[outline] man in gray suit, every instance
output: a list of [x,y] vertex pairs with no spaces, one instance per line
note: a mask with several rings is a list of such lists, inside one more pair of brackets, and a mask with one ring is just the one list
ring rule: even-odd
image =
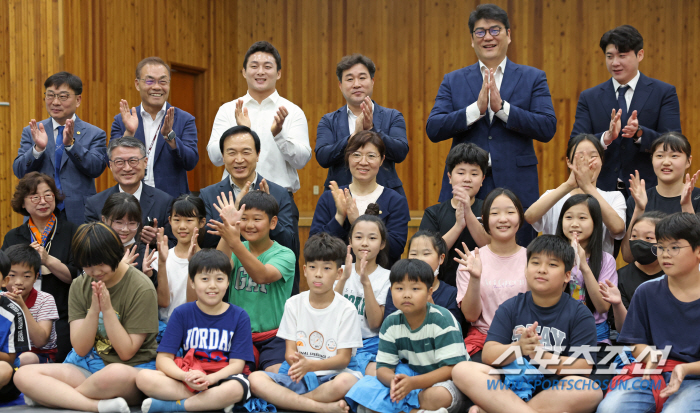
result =
[[49,77],[45,82],[45,104],[50,117],[40,122],[32,119],[29,125],[23,129],[20,147],[13,164],[14,174],[19,178],[32,171],[37,171],[54,177],[57,187],[65,196],[64,200],[56,206],[72,222],[79,225],[84,222],[84,207],[86,198],[96,193],[94,180],[105,170],[106,132],[79,119],[74,113],[81,103],[82,83],[79,77],[67,72],[60,72]]

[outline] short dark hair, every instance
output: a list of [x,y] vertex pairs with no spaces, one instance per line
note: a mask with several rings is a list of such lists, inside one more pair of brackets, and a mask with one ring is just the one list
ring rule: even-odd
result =
[[438,254],[438,256],[443,254],[447,254],[447,248],[446,244],[444,240],[440,234],[432,231],[423,229],[419,229],[410,239],[408,242],[408,250],[410,250],[413,241],[419,238],[423,237],[428,238]]
[[657,242],[664,240],[686,240],[690,245],[693,250],[700,245],[700,217],[694,214],[683,212],[679,212],[670,215],[656,223],[655,232]]
[[532,255],[543,253],[548,256],[556,258],[560,260],[564,263],[565,271],[568,272],[573,268],[576,253],[573,248],[567,240],[557,235],[546,234],[537,237],[531,241],[526,250],[527,259],[528,263]]
[[5,252],[0,250],[0,273],[2,274],[2,278],[4,278],[8,275],[11,268],[10,260]]
[[666,132],[653,141],[650,148],[652,155],[657,150],[659,146],[662,146],[662,150],[666,151],[669,150],[673,152],[680,152],[685,153],[688,158],[691,156],[691,145],[686,137],[680,132],[673,131],[671,132]]
[[489,153],[474,143],[460,143],[452,148],[449,152],[446,160],[446,164],[450,173],[460,164],[465,163],[479,166],[485,176],[488,170],[488,161]]
[[340,238],[334,237],[326,233],[322,232],[314,235],[309,238],[304,245],[303,254],[305,262],[307,263],[315,261],[332,261],[336,263],[338,268],[343,265],[345,259],[347,254],[347,248],[345,244]]
[[210,273],[216,271],[220,271],[229,276],[232,270],[231,259],[222,252],[215,249],[202,249],[196,253],[188,263],[188,274],[192,282],[197,274],[206,273]]
[[140,228],[142,223],[142,211],[139,202],[135,196],[126,192],[118,192],[109,196],[105,202],[101,211],[101,215],[107,220],[116,220],[125,217],[130,220],[138,222]]
[[253,190],[255,191],[250,191],[240,199],[240,206],[245,205],[245,210],[248,211],[252,209],[256,209],[265,212],[270,220],[279,214],[279,205],[276,199],[272,195],[260,190]]
[[600,47],[605,54],[608,45],[613,44],[620,53],[626,53],[633,50],[636,56],[643,47],[643,38],[637,29],[630,25],[623,25],[615,28],[604,33],[600,40]]
[[379,152],[380,158],[384,158],[386,149],[383,141],[379,134],[372,131],[364,130],[357,133],[349,139],[346,147],[344,156],[346,165],[349,165],[349,159],[352,154],[367,144],[373,144]]
[[[376,258],[377,264],[383,268],[387,268],[389,264],[389,257],[388,253],[389,249],[389,244],[388,231],[384,222],[378,215],[380,211],[375,208],[368,207],[368,211],[358,217],[352,224],[348,233],[348,241],[351,242],[355,227],[362,222],[372,222],[376,224],[380,233],[381,241],[385,243],[385,246],[379,252]],[[373,206],[377,204],[369,204]]]
[[117,267],[122,259],[124,254],[124,248],[121,240],[117,233],[109,226],[101,222],[90,222],[79,226],[75,233],[71,243],[71,251],[73,255],[75,264],[78,268],[90,267],[103,264],[108,266],[114,271]]
[[566,156],[569,160],[569,162],[573,164],[573,156],[581,142],[585,140],[591,142],[594,146],[600,158],[602,164],[604,157],[605,149],[598,138],[591,134],[580,134],[569,139],[567,146]]
[[10,267],[13,265],[25,265],[32,269],[36,276],[40,271],[41,265],[41,257],[38,251],[37,251],[28,244],[16,244],[9,247],[5,252],[10,262]]
[[148,57],[140,61],[137,65],[135,75],[136,79],[140,79],[141,73],[143,67],[149,64],[154,65],[160,65],[164,66],[167,70],[170,77],[171,75],[171,69],[169,65],[159,57],[151,56],[153,57]]
[[496,188],[489,193],[484,201],[482,208],[482,223],[486,232],[490,235],[489,217],[490,213],[490,208],[497,197],[503,195],[509,198],[513,203],[519,215],[519,230],[525,222],[524,214],[524,210],[521,202],[517,196],[509,189],[503,188]]
[[660,211],[656,210],[654,211],[648,211],[644,212],[641,216],[634,221],[629,224],[628,230],[631,233],[637,223],[644,221],[650,222],[656,226],[658,222],[667,217],[668,215],[667,213]]
[[27,174],[19,180],[11,201],[11,206],[14,211],[25,216],[29,216],[29,212],[24,207],[24,200],[26,197],[36,193],[39,184],[46,183],[54,194],[57,206],[60,201],[64,199],[64,195],[57,189],[53,177],[39,172],[34,171]]
[[494,4],[482,4],[478,6],[471,13],[468,20],[469,31],[473,34],[475,23],[479,20],[483,19],[499,21],[503,24],[506,30],[510,30],[508,16],[505,10]]
[[254,146],[257,154],[259,154],[261,150],[261,146],[260,139],[257,133],[248,127],[241,125],[237,125],[226,130],[221,136],[219,144],[222,155],[224,154],[224,145],[225,141],[228,137],[237,135],[242,134],[247,134],[251,135],[254,141]]
[[190,194],[181,194],[179,197],[172,201],[170,217],[177,215],[184,217],[193,217],[199,219],[206,218],[206,207],[204,202],[200,197]]
[[392,266],[390,273],[390,282],[392,285],[398,282],[402,282],[406,278],[412,282],[421,282],[425,284],[428,289],[432,287],[435,277],[432,269],[428,263],[418,259],[401,259]]
[[373,78],[376,71],[376,67],[371,59],[361,54],[355,54],[344,56],[341,60],[337,65],[336,72],[339,81],[342,81],[343,72],[358,64],[364,65],[368,70],[370,77]]
[[262,52],[271,54],[275,60],[278,73],[282,68],[282,62],[281,57],[277,49],[270,43],[266,41],[259,41],[252,44],[247,51],[244,58],[243,65],[243,69],[247,68],[248,58],[253,54],[257,52]]
[[146,148],[144,144],[139,140],[134,137],[128,136],[124,136],[119,138],[114,139],[110,139],[110,140],[107,146],[106,153],[108,161],[111,160],[112,151],[118,147],[134,148],[138,148],[143,156],[146,156]]
[[44,88],[47,89],[52,86],[57,88],[65,84],[77,95],[82,95],[83,85],[81,79],[77,76],[65,71],[63,71],[58,73],[54,74],[47,78],[44,84]]

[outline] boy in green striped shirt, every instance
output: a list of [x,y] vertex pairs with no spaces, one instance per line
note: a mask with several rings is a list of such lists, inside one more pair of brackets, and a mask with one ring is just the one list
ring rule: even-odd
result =
[[415,259],[399,260],[392,268],[390,276],[392,298],[397,310],[386,318],[381,326],[379,349],[377,356],[377,377],[366,376],[354,386],[346,396],[352,407],[356,405],[359,413],[370,411],[401,412],[435,411],[444,413],[461,411],[466,399],[451,380],[452,366],[468,359],[459,324],[448,310],[428,302],[431,295],[434,275],[428,263]]

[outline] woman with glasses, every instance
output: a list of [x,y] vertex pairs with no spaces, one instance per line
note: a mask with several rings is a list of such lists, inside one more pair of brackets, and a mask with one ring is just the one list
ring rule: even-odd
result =
[[5,234],[2,250],[18,244],[29,244],[40,253],[42,266],[41,271],[34,288],[53,295],[60,318],[55,323],[55,330],[57,334],[57,352],[55,358],[56,362],[62,362],[71,348],[68,318],[68,294],[72,280],[79,274],[74,265],[70,245],[77,226],[66,219],[65,214],[59,214],[55,204],[63,199],[63,195],[59,192],[52,177],[38,172],[30,172],[19,181],[11,201],[13,211],[28,217],[27,221]]
[[348,242],[348,232],[351,226],[359,216],[368,213],[376,214],[384,221],[388,232],[388,243],[389,267],[398,260],[403,252],[407,238],[410,217],[407,199],[393,190],[379,185],[376,179],[385,157],[385,146],[380,136],[373,131],[362,131],[350,138],[345,151],[345,160],[352,176],[352,181],[350,185],[338,187],[336,181],[331,181],[330,191],[325,191],[320,197],[315,210],[309,236],[321,232],[325,232],[338,237]]

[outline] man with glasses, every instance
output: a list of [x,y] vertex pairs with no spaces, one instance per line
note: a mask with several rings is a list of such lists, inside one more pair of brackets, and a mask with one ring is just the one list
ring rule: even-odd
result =
[[83,121],[74,114],[80,105],[83,85],[80,78],[68,72],[60,72],[49,77],[45,82],[45,102],[50,118],[37,122],[34,118],[23,130],[18,154],[13,163],[14,174],[20,179],[29,172],[38,171],[54,178],[57,188],[65,195],[65,199],[57,204],[57,209],[73,223],[82,224],[84,216],[84,204],[87,197],[96,193],[94,179],[100,176],[106,167],[104,162],[106,139],[106,133],[97,127]]
[[139,201],[141,207],[143,227],[140,236],[140,240],[148,245],[155,242],[158,227],[165,227],[165,233],[171,243],[175,242],[170,229],[169,214],[173,197],[163,191],[142,183],[148,162],[145,145],[139,140],[129,135],[118,139],[111,139],[107,148],[108,163],[117,184],[93,196],[89,197],[86,201],[84,222],[100,221],[102,208],[110,195],[121,192],[126,192],[135,196]]
[[637,170],[641,179],[645,180],[646,188],[657,186],[657,177],[653,170],[650,149],[653,141],[663,133],[673,131],[681,132],[679,100],[674,86],[646,76],[639,71],[639,64],[644,59],[643,39],[640,33],[631,25],[623,25],[609,31],[602,36],[599,45],[605,56],[605,60],[611,79],[580,93],[571,137],[584,133],[594,134],[600,138],[606,150],[603,165],[597,181],[598,188],[605,191],[619,190],[628,198],[629,178]]
[[[557,122],[545,73],[541,70],[527,66],[515,64],[506,57],[511,34],[507,13],[499,7],[491,4],[481,4],[471,13],[468,21],[472,46],[478,59],[477,63],[446,74],[440,87],[426,126],[427,134],[431,141],[436,142],[452,139],[452,148],[458,144],[472,142],[489,152],[489,171],[477,196],[483,199],[493,188],[500,187],[511,189],[519,198],[526,209],[539,198],[537,159],[533,145],[533,139],[543,142],[549,142],[555,134]],[[529,224],[524,224],[518,233],[517,239],[521,245],[526,245],[537,235]],[[452,198],[452,188],[445,169],[439,202]]]
[[136,69],[135,87],[141,94],[141,105],[130,109],[126,99],[120,102],[121,113],[115,116],[111,131],[111,140],[125,136],[133,136],[145,145],[148,162],[145,174],[144,183],[167,193],[174,198],[184,193],[189,193],[187,171],[193,170],[198,162],[197,132],[194,116],[169,104],[167,100],[169,95],[171,76],[171,68],[159,57],[148,57],[139,62]]

